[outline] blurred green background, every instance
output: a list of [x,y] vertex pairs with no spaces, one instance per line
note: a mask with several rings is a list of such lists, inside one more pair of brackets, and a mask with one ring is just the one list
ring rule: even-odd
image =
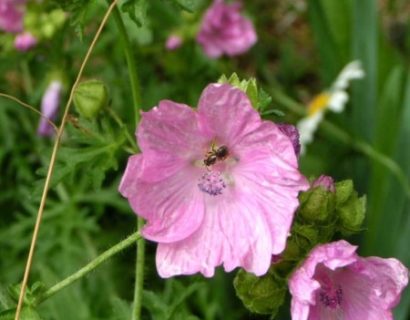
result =
[[[405,0],[276,0],[244,1],[244,9],[255,24],[260,41],[248,53],[238,58],[207,59],[193,40],[187,40],[181,48],[172,52],[165,51],[164,42],[171,31],[187,23],[186,15],[171,1],[151,0],[141,18],[142,26],[138,26],[124,15],[125,24],[133,46],[142,89],[143,109],[148,110],[164,98],[195,105],[203,88],[222,74],[238,73],[241,78],[256,77],[259,86],[272,95],[273,101],[269,108],[281,109],[286,116],[269,117],[275,121],[296,123],[299,119],[298,104],[306,105],[314,96],[330,85],[344,65],[355,59],[361,60],[367,77],[353,83],[347,110],[342,114],[328,114],[301,162],[302,171],[306,176],[331,175],[337,180],[352,178],[360,194],[367,194],[368,204],[366,227],[361,236],[350,240],[360,246],[360,254],[399,258],[405,265],[410,266],[410,212],[408,186],[410,170],[410,3]],[[78,116],[73,108],[72,117],[65,134],[41,228],[31,275],[31,284],[38,280],[49,286],[75,271],[104,250],[135,230],[135,217],[127,203],[116,191],[128,154],[124,149],[124,131],[106,111],[95,121],[77,121]],[[21,280],[48,161],[53,142],[35,135],[39,116],[0,96],[0,311],[9,303],[7,287]],[[37,107],[51,75],[58,74],[66,83],[66,93],[76,76],[83,57],[106,9],[105,1],[86,1],[88,9],[84,17],[84,34],[81,41],[70,20],[49,40],[28,53],[18,53],[8,48],[6,35],[0,35],[0,92],[13,95]],[[236,297],[232,285],[233,274],[226,275],[219,271],[214,279],[205,279],[198,276],[165,281],[158,278],[154,263],[155,245],[149,242],[147,254],[144,305],[144,318],[152,319],[269,319],[250,314]],[[133,293],[135,250],[131,248],[112,259],[85,278],[42,304],[38,312],[45,319],[128,319]],[[111,108],[125,123],[130,133],[135,130],[128,73],[116,25],[111,17],[86,69],[84,78],[96,78],[105,82],[109,90]],[[410,292],[408,288],[395,312],[395,320],[410,319]],[[200,15],[210,2],[184,0]],[[45,1],[43,10],[54,8],[56,3]],[[284,309],[277,319],[289,319]]]

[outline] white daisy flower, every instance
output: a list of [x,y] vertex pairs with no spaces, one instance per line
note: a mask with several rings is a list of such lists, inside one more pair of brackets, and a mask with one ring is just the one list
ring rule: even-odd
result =
[[324,116],[324,113],[328,110],[339,113],[344,111],[345,106],[348,101],[349,97],[346,91],[351,80],[363,78],[365,74],[362,68],[360,61],[352,61],[344,67],[330,88],[316,96],[309,104],[307,110],[307,116],[300,120],[297,125],[300,135],[301,153],[303,154],[306,149],[306,145],[313,141],[313,136]]

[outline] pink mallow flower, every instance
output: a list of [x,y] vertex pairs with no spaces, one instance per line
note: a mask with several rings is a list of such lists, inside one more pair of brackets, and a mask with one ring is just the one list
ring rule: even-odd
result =
[[41,110],[43,117],[41,118],[37,132],[41,136],[53,136],[54,130],[50,123],[46,120],[48,119],[54,121],[58,113],[62,88],[62,83],[59,81],[52,81],[47,88],[43,96],[41,104]]
[[21,52],[27,51],[33,47],[37,44],[37,39],[29,32],[23,32],[25,33],[18,34],[15,39],[14,44],[15,48],[19,51],[23,51]]
[[182,45],[183,41],[182,37],[178,36],[179,35],[171,34],[167,39],[165,45],[166,49],[171,51],[177,49]]
[[244,53],[250,49],[257,41],[257,36],[254,28],[252,22],[240,13],[241,4],[236,2],[229,4],[225,4],[223,0],[215,0],[213,4],[209,7],[205,13],[197,38],[198,43],[203,47],[205,54],[211,58],[217,58],[224,54],[231,56],[239,55]]
[[6,32],[17,33],[23,31],[23,20],[24,10],[23,6],[26,0],[0,0],[0,29]]
[[291,141],[274,123],[262,120],[244,92],[227,84],[211,84],[202,92],[197,111],[186,105],[167,100],[160,101],[159,106],[143,114],[137,133],[138,143],[142,153],[130,157],[119,188],[120,192],[127,198],[136,213],[148,221],[142,232],[143,237],[158,243],[156,258],[157,269],[161,277],[170,277],[175,275],[201,273],[207,277],[213,276],[215,267],[223,264],[228,272],[239,266],[257,275],[266,273],[271,263],[272,254],[279,254],[284,250],[295,210],[298,206],[298,193],[308,187],[308,183],[298,170],[298,163]]
[[292,297],[291,306],[292,320],[336,320],[340,319],[347,320],[393,320],[392,310],[399,302],[401,293],[408,282],[408,270],[397,260],[392,258],[386,259],[375,257],[362,258],[356,254],[356,247],[343,240],[336,242],[320,245],[313,249],[306,261],[292,275],[289,282],[289,286]]

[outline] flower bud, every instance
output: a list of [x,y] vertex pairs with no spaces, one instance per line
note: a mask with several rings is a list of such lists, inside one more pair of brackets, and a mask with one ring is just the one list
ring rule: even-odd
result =
[[325,188],[321,187],[313,187],[307,191],[300,194],[300,205],[298,214],[304,219],[310,222],[316,222],[314,223],[324,224],[329,221],[333,219],[335,207],[335,194]]
[[273,271],[268,273],[262,277],[258,277],[250,273],[245,272],[244,270],[240,270],[237,274],[234,280],[234,286],[237,294],[247,308],[252,312],[262,314],[269,314],[274,315],[278,312],[279,308],[284,302],[287,289],[286,281],[280,277]]
[[80,83],[76,88],[74,94],[74,104],[77,110],[81,116],[88,118],[94,118],[102,108],[106,105],[107,101],[108,95],[106,87],[104,83],[98,80],[89,80]]
[[336,191],[333,178],[329,176],[323,175],[320,176],[320,177],[315,180],[312,184],[312,187],[322,187],[326,189],[327,191],[334,192]]

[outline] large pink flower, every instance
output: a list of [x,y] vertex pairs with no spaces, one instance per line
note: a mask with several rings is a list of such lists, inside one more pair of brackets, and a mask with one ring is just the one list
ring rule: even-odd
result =
[[249,50],[257,42],[257,36],[255,30],[251,21],[243,16],[240,12],[241,7],[240,3],[225,4],[223,0],[215,0],[205,13],[197,38],[198,43],[203,47],[205,53],[211,58],[217,58],[224,54],[231,56],[239,55]]
[[408,284],[408,270],[397,260],[392,258],[386,259],[375,257],[361,258],[355,252],[357,247],[342,240],[335,242],[318,246],[314,249],[300,268],[292,276],[289,283],[292,300],[291,306],[292,320],[330,320],[334,319],[353,320],[393,320],[391,309],[398,304],[402,290]]
[[23,18],[24,10],[23,6],[26,0],[0,0],[0,30],[16,33],[23,31]]
[[[290,139],[271,122],[261,120],[244,92],[227,84],[211,84],[203,91],[197,111],[186,105],[166,100],[160,102],[159,106],[143,114],[137,133],[138,142],[142,153],[130,157],[119,190],[129,201],[136,213],[149,221],[141,233],[145,238],[158,242],[156,261],[159,274],[163,277],[200,272],[209,277],[213,275],[215,267],[223,264],[226,271],[230,271],[239,266],[258,275],[266,273],[271,262],[271,254],[280,254],[284,249],[294,214],[298,204],[297,194],[309,186],[298,170],[297,159]],[[220,150],[218,160],[214,153]],[[203,163],[208,160],[208,167]]]

